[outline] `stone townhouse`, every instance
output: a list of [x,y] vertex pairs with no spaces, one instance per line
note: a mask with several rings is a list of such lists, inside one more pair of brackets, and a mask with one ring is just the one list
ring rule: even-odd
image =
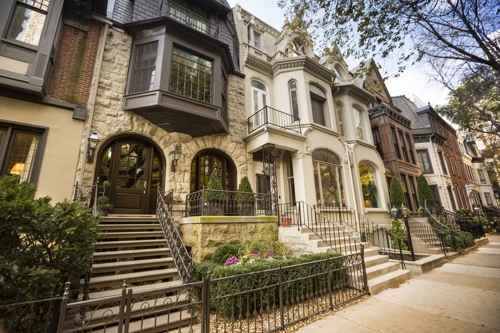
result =
[[[371,103],[371,107],[368,111],[370,115],[370,123],[372,131],[374,143],[378,151],[384,162],[385,170],[385,178],[389,189],[393,175],[399,180],[403,188],[405,199],[405,206],[412,212],[418,211],[419,206],[416,181],[421,172],[416,155],[416,151],[411,128],[411,120],[402,114],[402,111],[395,106],[391,97],[377,67],[373,66],[375,69],[369,74],[355,79],[356,84],[373,93],[376,97]],[[370,68],[374,62],[371,58],[365,64],[366,68]],[[354,74],[357,68],[353,69]]]
[[301,34],[291,30],[287,23],[281,32],[273,28],[237,4],[233,12],[239,44],[239,51],[241,71],[245,74],[245,114],[248,132],[244,139],[247,143],[248,163],[248,174],[254,188],[260,189],[266,180],[265,171],[266,163],[263,159],[263,147],[269,144],[274,145],[278,163],[276,178],[278,201],[282,203],[301,201],[320,206],[343,203],[377,220],[385,220],[388,215],[389,202],[383,162],[376,150],[371,131],[368,110],[374,96],[354,83],[354,79],[336,46],[330,59],[314,55],[312,41],[306,42]]
[[469,184],[465,174],[465,170],[457,139],[456,132],[447,122],[438,115],[430,105],[422,105],[418,107],[405,96],[391,97],[394,103],[403,113],[403,114],[412,121],[411,126],[415,144],[418,160],[422,173],[426,177],[434,197],[435,202],[441,205],[446,209],[451,211],[455,211],[459,209],[470,209],[470,205],[467,199],[467,192],[465,187]]

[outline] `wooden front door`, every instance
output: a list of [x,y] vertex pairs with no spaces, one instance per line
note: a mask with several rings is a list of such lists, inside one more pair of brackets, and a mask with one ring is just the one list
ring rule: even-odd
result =
[[159,154],[152,144],[148,144],[147,142],[137,141],[125,138],[111,143],[103,152],[100,163],[99,184],[102,186],[104,180],[110,181],[110,186],[106,191],[106,195],[110,198],[110,203],[114,206],[111,214],[154,214],[156,209],[156,202],[157,190],[163,169]]

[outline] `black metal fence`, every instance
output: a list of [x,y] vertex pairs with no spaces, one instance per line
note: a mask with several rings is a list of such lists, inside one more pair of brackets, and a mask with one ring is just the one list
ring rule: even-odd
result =
[[455,231],[462,231],[471,233],[474,239],[480,238],[485,236],[485,234],[482,223],[471,216],[466,216],[445,210],[446,209],[441,209],[436,212],[437,216],[444,218],[450,227]]
[[87,185],[79,184],[77,180],[74,191],[73,202],[79,202],[83,204],[87,208],[92,208],[93,215],[97,214],[97,208],[98,186],[99,178],[97,178],[97,181],[91,185]]
[[186,216],[261,216],[263,215],[268,216],[272,215],[270,196],[268,193],[256,193],[232,191],[226,191],[203,189],[186,195]]
[[268,125],[272,125],[301,134],[300,118],[290,114],[278,110],[268,106],[266,106],[258,111],[248,118],[247,122],[248,124],[248,134],[264,126]]
[[499,234],[500,232],[500,209],[493,207],[482,206],[483,214],[486,221],[484,221],[485,232]]

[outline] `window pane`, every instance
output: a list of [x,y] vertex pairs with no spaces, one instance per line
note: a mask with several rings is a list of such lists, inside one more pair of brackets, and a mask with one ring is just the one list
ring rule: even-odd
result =
[[267,91],[267,89],[265,85],[259,81],[251,81],[251,86],[261,90]]
[[4,134],[5,131],[1,129],[0,130],[0,146],[1,146]]
[[345,136],[345,132],[344,125],[343,116],[342,105],[338,104],[337,107],[337,115],[339,126],[339,131],[341,135],[341,136]]
[[254,33],[254,45],[255,47],[260,49],[260,34]]
[[118,172],[118,179],[117,186],[118,188],[139,189],[143,188],[147,149],[141,145],[133,143],[123,143],[120,148],[120,166]]
[[21,5],[17,5],[15,11],[8,34],[8,38],[16,40],[33,45],[37,46],[39,42],[43,28],[46,15],[37,11],[33,10]]
[[360,163],[359,166],[360,177],[364,199],[365,207],[370,208],[378,208],[378,202],[377,197],[378,199],[377,187],[375,177],[375,173],[373,167],[365,163]]
[[30,179],[35,159],[36,152],[40,136],[38,135],[18,132],[15,135],[13,144],[8,161],[7,174],[21,176],[21,181],[26,181]]
[[133,75],[131,83],[130,93],[134,93],[153,90],[154,86],[157,52],[158,42],[155,42],[142,45],[136,46],[135,50],[134,69]]
[[361,112],[356,108],[354,108],[354,114],[355,122],[357,137],[360,140],[365,140],[364,125],[363,118]]
[[310,85],[310,91],[324,98],[326,98],[326,96],[324,92],[318,87],[314,85]]
[[50,0],[18,0],[26,4],[31,6],[42,10],[47,11]]
[[291,98],[292,108],[293,116],[298,118],[299,117],[298,106],[297,94],[296,90],[292,90],[291,93]]
[[318,124],[325,126],[326,126],[325,118],[323,108],[323,102],[317,100],[312,98],[311,100],[313,115],[313,121]]
[[170,92],[175,93],[209,103],[211,102],[212,62],[174,47],[173,54],[173,60],[171,73]]

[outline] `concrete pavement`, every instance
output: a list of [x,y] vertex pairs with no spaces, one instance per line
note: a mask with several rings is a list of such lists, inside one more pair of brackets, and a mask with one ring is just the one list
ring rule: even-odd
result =
[[386,290],[362,302],[319,320],[296,331],[301,333],[370,332],[392,332],[396,333],[421,332],[495,332],[500,333],[500,236],[491,236],[489,244],[482,247],[476,252],[460,258],[410,280],[396,288]]

